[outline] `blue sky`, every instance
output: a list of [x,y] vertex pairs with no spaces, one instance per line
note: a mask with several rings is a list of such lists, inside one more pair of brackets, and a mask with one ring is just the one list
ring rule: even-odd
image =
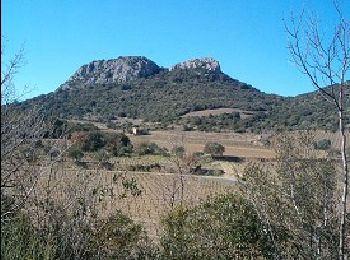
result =
[[[16,87],[20,91],[25,84],[31,91],[26,97],[35,96],[53,91],[81,66],[92,60],[113,58],[126,55],[142,55],[154,61],[161,66],[167,67],[184,60],[197,57],[212,57],[220,61],[221,68],[228,75],[268,93],[274,93],[286,96],[292,96],[313,90],[309,81],[290,61],[286,47],[287,42],[282,19],[292,10],[300,10],[315,11],[319,16],[326,32],[331,29],[336,17],[331,0],[183,0],[123,0],[81,0],[1,0],[1,31],[6,40],[2,39],[2,47],[5,46],[5,56],[3,60],[12,55],[24,44],[26,63],[15,78]],[[344,9],[350,10],[350,1],[342,0]]]

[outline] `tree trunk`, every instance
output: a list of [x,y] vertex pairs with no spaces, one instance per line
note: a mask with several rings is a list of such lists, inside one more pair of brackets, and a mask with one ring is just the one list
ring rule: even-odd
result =
[[346,217],[346,210],[348,187],[348,170],[347,166],[346,145],[346,139],[344,127],[343,122],[343,94],[344,96],[343,90],[345,84],[343,82],[340,86],[339,95],[339,127],[341,139],[341,157],[342,163],[343,183],[343,187],[341,203],[340,227],[339,252],[339,259],[342,260],[346,259],[347,257],[345,254],[345,243],[346,225],[345,221]]

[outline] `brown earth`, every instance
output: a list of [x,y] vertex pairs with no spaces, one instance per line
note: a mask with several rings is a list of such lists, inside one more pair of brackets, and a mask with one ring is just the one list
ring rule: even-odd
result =
[[153,131],[148,135],[141,135],[137,136],[133,135],[128,135],[134,145],[138,145],[142,143],[149,143],[153,142],[162,147],[164,147],[170,150],[175,146],[182,146],[185,148],[186,152],[190,154],[194,152],[202,152],[206,143],[213,142],[221,143],[225,148],[225,155],[232,155],[240,157],[255,158],[274,158],[274,150],[266,147],[259,143],[259,135],[247,134],[223,133],[209,133],[198,131],[187,131],[167,130],[165,131]]

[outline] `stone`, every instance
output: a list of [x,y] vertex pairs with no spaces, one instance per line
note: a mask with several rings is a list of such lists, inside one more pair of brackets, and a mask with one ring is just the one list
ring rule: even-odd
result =
[[200,58],[188,60],[185,61],[177,64],[171,67],[170,70],[179,69],[205,69],[216,74],[222,73],[221,72],[221,71],[219,62],[212,58],[206,57],[204,58]]
[[134,79],[143,78],[159,73],[160,67],[152,61],[142,56],[121,56],[116,59],[108,60],[107,61],[103,60],[93,61],[88,64],[82,66],[61,86],[65,86],[65,88],[72,83],[96,83],[100,84],[109,83],[120,83],[127,82]]

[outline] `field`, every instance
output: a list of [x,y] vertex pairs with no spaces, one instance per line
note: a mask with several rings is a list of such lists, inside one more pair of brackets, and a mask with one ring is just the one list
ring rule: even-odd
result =
[[138,145],[142,143],[150,143],[152,142],[171,150],[175,146],[183,146],[188,154],[195,152],[202,152],[206,143],[213,142],[221,143],[225,148],[225,155],[232,155],[240,157],[255,158],[274,158],[274,153],[273,149],[264,147],[259,141],[260,135],[246,134],[224,133],[209,133],[197,131],[190,131],[168,130],[166,131],[153,131],[148,135],[138,135],[140,136],[128,135],[134,145]]
[[[40,197],[44,197],[48,194],[63,205],[70,205],[70,201],[84,200],[90,211],[97,212],[99,217],[106,217],[118,209],[138,223],[142,224],[146,233],[152,240],[157,241],[162,231],[161,221],[169,211],[178,205],[193,206],[210,197],[229,192],[230,193],[237,191],[236,182],[236,176],[241,174],[245,166],[256,159],[263,159],[272,160],[276,156],[273,147],[263,145],[262,140],[267,138],[273,142],[274,136],[264,135],[225,133],[208,133],[196,131],[161,130],[152,131],[147,135],[128,135],[135,149],[142,143],[155,143],[171,151],[174,146],[183,146],[187,154],[203,151],[205,144],[209,142],[217,142],[225,145],[225,155],[233,155],[246,160],[239,163],[212,160],[200,162],[202,167],[210,169],[219,169],[224,171],[223,176],[199,176],[189,175],[189,165],[183,164],[183,176],[176,169],[177,165],[174,156],[167,157],[160,155],[133,155],[129,157],[113,157],[108,161],[114,165],[112,169],[106,171],[94,158],[94,154],[87,153],[84,158],[85,164],[84,168],[65,157],[62,161],[53,162],[53,166],[46,169],[42,169],[36,192]],[[148,172],[137,170],[129,170],[128,166],[143,165],[150,165],[156,163],[162,166],[157,170],[152,169]],[[123,180],[132,180],[140,191],[139,195],[135,196],[122,185]],[[326,137],[330,139],[333,145],[338,144],[338,135],[331,133],[326,133]],[[316,138],[324,137],[325,133],[315,132]],[[324,151],[317,151],[322,158],[326,155]],[[166,168],[172,168],[176,171],[167,171]],[[103,125],[99,126],[103,129]]]
[[[211,197],[228,192],[234,192],[234,179],[231,178],[195,176],[187,175],[183,176],[167,173],[131,172],[75,169],[71,167],[63,167],[60,162],[49,170],[42,169],[43,173],[40,177],[35,195],[42,197],[49,195],[56,201],[72,207],[74,211],[73,201],[81,200],[85,201],[89,212],[98,212],[98,216],[102,218],[106,217],[114,212],[118,209],[138,223],[142,224],[147,235],[156,241],[162,229],[161,220],[166,214],[170,210],[180,204],[192,206]],[[127,190],[121,184],[123,180],[134,180],[138,188],[141,192],[139,196],[134,196]]]

